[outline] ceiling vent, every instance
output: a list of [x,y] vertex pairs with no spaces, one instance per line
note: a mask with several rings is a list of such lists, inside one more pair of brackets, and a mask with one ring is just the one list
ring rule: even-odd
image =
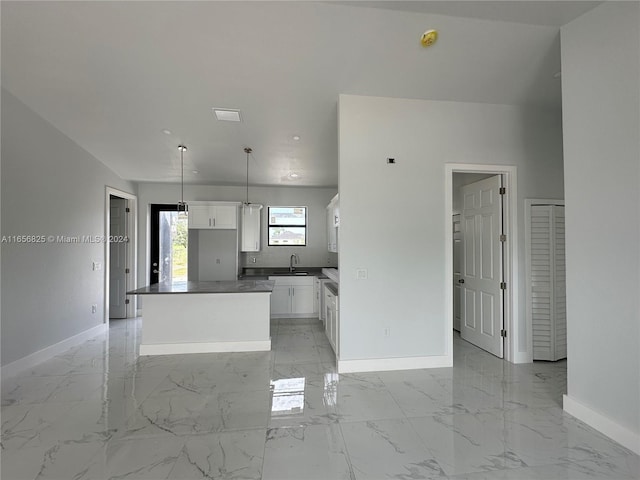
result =
[[241,122],[240,110],[225,109],[213,108],[213,110],[216,116],[217,120],[222,121],[237,122]]

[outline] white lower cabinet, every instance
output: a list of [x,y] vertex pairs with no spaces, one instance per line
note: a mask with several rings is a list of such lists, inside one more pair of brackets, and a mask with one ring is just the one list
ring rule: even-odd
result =
[[269,279],[275,281],[275,286],[271,295],[271,316],[295,318],[299,317],[316,316],[314,297],[314,288],[315,276],[270,276]]
[[271,296],[271,305],[270,309],[271,315],[278,314],[290,313],[291,309],[290,285],[276,285],[273,290]]
[[326,320],[325,321],[325,332],[336,356],[339,356],[339,299],[337,285],[333,283],[326,283],[324,291],[324,304]]

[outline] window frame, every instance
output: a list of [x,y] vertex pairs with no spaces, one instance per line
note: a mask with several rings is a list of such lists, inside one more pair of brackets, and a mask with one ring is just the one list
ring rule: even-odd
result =
[[[271,205],[267,207],[267,220],[266,225],[267,247],[306,247],[308,244],[308,207],[300,205]],[[304,244],[286,244],[282,243],[276,244],[272,244],[271,241],[270,231],[271,227],[281,227],[300,228],[304,228]],[[285,223],[271,224],[271,217],[270,212],[272,208],[277,209],[287,208],[294,209],[299,208],[304,209],[304,225],[296,224],[289,224]]]

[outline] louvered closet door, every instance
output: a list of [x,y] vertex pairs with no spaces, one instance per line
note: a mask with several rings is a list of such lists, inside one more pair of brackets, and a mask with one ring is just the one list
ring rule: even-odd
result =
[[567,357],[567,334],[566,311],[566,276],[565,247],[565,218],[563,206],[553,206],[553,220],[554,234],[552,234],[554,250],[554,302],[555,336],[555,351],[554,360],[562,359]]
[[529,269],[531,277],[529,294],[533,332],[533,352],[534,360],[549,360],[554,361],[566,357],[566,305],[565,282],[565,244],[564,207],[553,205],[533,205],[531,209],[530,228],[530,262]]

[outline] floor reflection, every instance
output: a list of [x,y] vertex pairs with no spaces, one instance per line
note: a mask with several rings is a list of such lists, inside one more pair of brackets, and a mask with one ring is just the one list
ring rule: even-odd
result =
[[276,380],[272,380],[271,384],[272,392],[272,403],[271,412],[272,416],[296,415],[304,413],[305,395],[305,377],[301,378],[293,378]]

